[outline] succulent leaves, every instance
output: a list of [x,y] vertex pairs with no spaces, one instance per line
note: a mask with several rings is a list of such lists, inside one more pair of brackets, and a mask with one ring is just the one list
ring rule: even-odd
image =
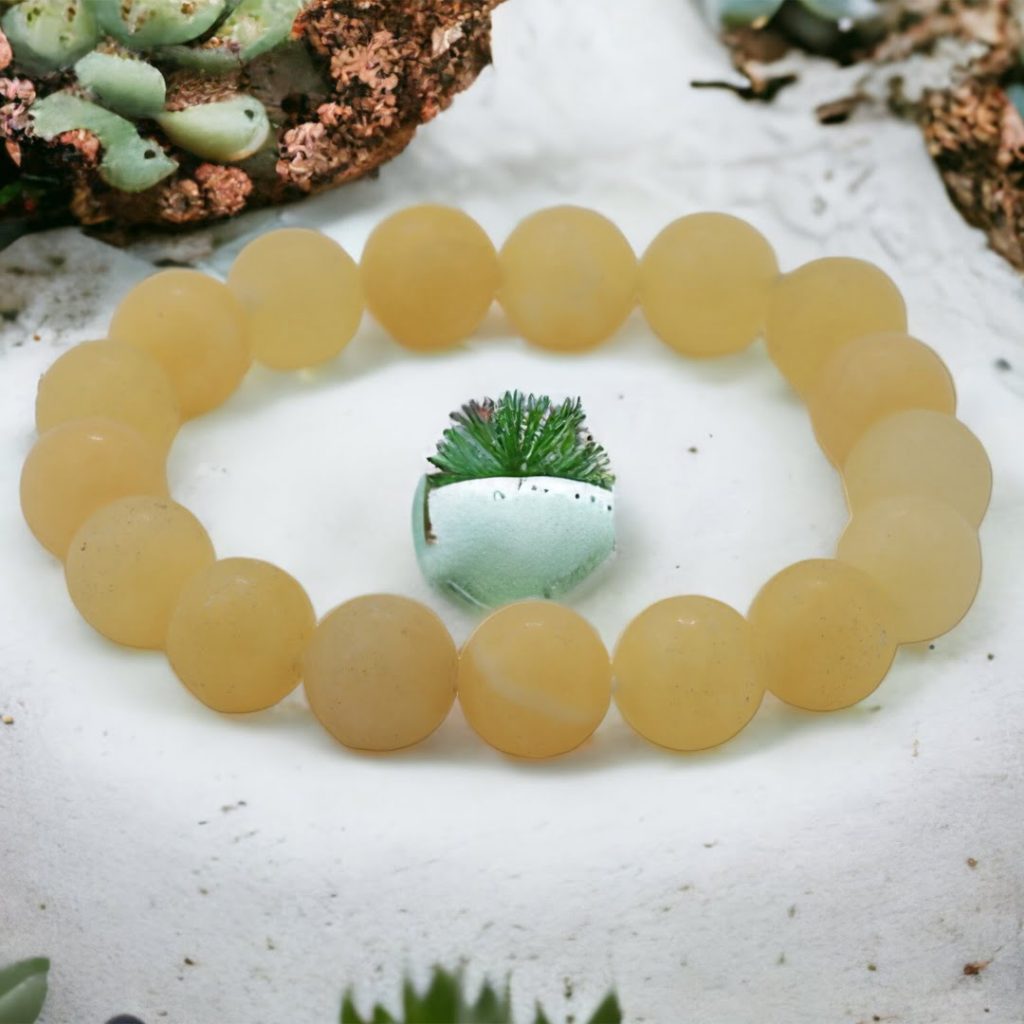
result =
[[39,76],[73,67],[78,88],[51,93],[33,104],[30,111],[36,135],[48,141],[68,131],[83,130],[92,133],[104,150],[99,172],[110,185],[127,192],[144,191],[175,172],[178,165],[157,143],[145,138],[132,120],[154,120],[173,144],[201,159],[229,163],[247,159],[263,147],[272,131],[267,111],[259,100],[245,96],[166,111],[167,86],[160,65],[186,67],[216,73],[233,70],[286,41],[305,0],[192,0],[186,5],[161,0],[15,0],[7,8],[0,23],[19,65]]

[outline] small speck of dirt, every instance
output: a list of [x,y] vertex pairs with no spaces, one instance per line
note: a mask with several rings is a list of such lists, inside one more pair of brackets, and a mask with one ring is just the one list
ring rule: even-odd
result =
[[572,980],[568,977],[564,978],[563,986],[564,998],[568,1000],[572,999],[574,994],[574,986]]
[[1001,357],[996,359],[994,364],[996,369],[1003,372],[1011,370],[1012,366],[1007,359]]
[[695,446],[691,446],[687,449],[689,453],[694,454],[698,453],[698,448]]
[[966,859],[966,863],[969,868],[974,869],[977,867],[978,863],[977,859],[973,857],[969,857]]
[[985,961],[977,961],[965,963],[963,967],[963,974],[967,976],[976,976],[981,974],[990,965],[991,960]]
[[196,823],[200,826],[204,826],[208,824],[208,820],[201,820]]
[[710,849],[717,845],[717,840],[703,843],[704,848]]
[[47,904],[45,903],[40,903],[37,908],[41,911],[45,911],[47,908]]
[[797,906],[794,904],[789,907],[787,911],[787,916],[790,918],[794,918],[796,914],[797,910]]
[[928,649],[931,650],[935,650],[935,644],[932,643],[928,645]]
[[271,938],[267,937],[266,940],[266,947],[268,951],[272,951],[276,950],[276,946]]
[[13,725],[15,720],[10,714],[4,714],[0,719],[4,725]]
[[877,965],[872,962],[866,965],[867,970],[870,972],[877,972]]
[[995,659],[995,654],[991,652],[990,651],[987,655],[987,660],[992,661]]
[[184,959],[184,964],[188,966],[195,966],[195,961],[191,958],[187,956]]
[[776,962],[779,966],[786,964],[786,956],[784,952],[781,952],[778,957]]

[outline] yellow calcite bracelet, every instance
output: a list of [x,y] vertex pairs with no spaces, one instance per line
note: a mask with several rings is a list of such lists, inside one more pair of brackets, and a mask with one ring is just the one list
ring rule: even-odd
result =
[[[569,206],[540,211],[521,223],[498,252],[478,224],[460,210],[428,205],[401,210],[372,231],[358,266],[340,246],[317,232],[293,228],[264,235],[242,250],[224,283],[192,270],[158,272],[127,294],[114,314],[108,339],[82,344],[61,356],[40,381],[36,413],[40,436],[24,464],[20,495],[25,519],[41,543],[63,561],[70,596],[85,619],[105,636],[128,646],[163,649],[180,681],[206,705],[224,713],[253,712],[278,703],[302,681],[312,711],[331,734],[351,748],[385,752],[418,743],[440,726],[457,695],[468,722],[492,747],[532,759],[564,754],[589,739],[613,698],[628,724],[655,744],[685,752],[726,742],[752,719],[766,690],[793,706],[818,712],[845,708],[867,697],[883,680],[899,645],[933,638],[954,627],[973,602],[982,570],[977,532],[991,492],[991,469],[982,445],[958,419],[953,379],[935,352],[907,334],[905,302],[880,269],[856,259],[822,258],[782,275],[770,245],[751,225],[723,213],[680,217],[657,236],[639,261],[619,229],[596,212]],[[594,629],[569,607],[536,599],[501,607],[480,624],[460,652],[435,612],[403,596],[368,595],[338,606],[319,622],[301,584],[274,565],[244,557],[218,560],[202,524],[167,495],[165,454],[181,422],[219,405],[235,390],[253,359],[279,371],[317,365],[337,356],[357,330],[365,305],[401,346],[431,352],[470,337],[496,298],[516,331],[540,348],[582,352],[607,341],[637,304],[657,337],[686,357],[703,358],[736,352],[763,336],[771,358],[807,404],[816,437],[844,479],[850,516],[833,558],[801,561],[768,580],[745,615],[707,596],[670,596],[643,611],[625,629],[611,657]],[[329,299],[305,305],[295,297],[305,293]]]

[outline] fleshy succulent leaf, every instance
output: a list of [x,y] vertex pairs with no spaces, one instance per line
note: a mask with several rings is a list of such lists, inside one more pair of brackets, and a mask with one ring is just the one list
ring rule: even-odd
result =
[[176,3],[165,0],[92,0],[100,26],[105,31],[124,44],[133,48],[145,48],[182,43],[198,38],[214,26],[225,10],[225,0],[191,0],[187,3]]
[[142,138],[132,122],[91,102],[66,92],[57,92],[35,102],[30,109],[34,133],[45,140],[52,140],[62,133],[79,129],[89,131],[97,137],[104,151],[100,167],[102,177],[111,185],[126,192],[144,191],[173,173],[178,166],[155,141]]
[[741,26],[762,24],[770,20],[781,6],[784,0],[704,0],[704,7],[706,15],[711,22],[727,28]]
[[47,992],[47,978],[50,962],[45,958],[32,958],[12,964],[0,970],[0,1024],[34,1024],[41,1013]]
[[237,96],[227,100],[197,105],[178,111],[165,111],[156,118],[168,138],[176,145],[200,158],[222,162],[237,162],[255,154],[269,139],[271,128],[266,110],[260,101],[248,96]]
[[547,396],[528,396],[513,390],[496,401],[470,402],[451,415],[454,425],[445,430],[436,452],[429,460],[439,471],[427,477],[431,486],[436,487],[467,480],[494,477],[546,476],[571,479],[610,490],[614,481],[606,451],[587,433],[581,399],[567,399],[559,405],[553,405]]
[[151,117],[162,111],[166,97],[166,84],[162,73],[154,66],[144,61],[130,56],[94,51],[75,63],[75,73],[80,83],[99,98],[105,106],[127,117]]
[[87,0],[23,0],[5,12],[0,24],[11,45],[17,62],[30,70],[43,73],[66,67],[94,48],[99,38],[99,29]]
[[1024,84],[1020,83],[1012,83],[1007,88],[1007,93],[1011,102],[1014,106],[1021,117],[1024,118]]
[[248,62],[278,46],[289,38],[294,21],[303,6],[303,0],[241,0],[217,29],[215,35],[205,42],[189,46],[168,47],[161,54],[162,58],[169,59],[180,66],[209,71],[222,70]]

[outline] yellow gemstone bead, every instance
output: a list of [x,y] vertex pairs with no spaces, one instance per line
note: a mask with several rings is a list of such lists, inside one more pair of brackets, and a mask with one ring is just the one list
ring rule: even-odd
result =
[[313,607],[303,588],[292,576],[268,562],[247,558],[218,560],[192,577],[182,589],[168,626],[166,648],[171,666],[184,685],[202,702],[217,711],[232,713],[251,712],[271,707],[290,693],[300,681],[302,652],[317,625]]
[[170,500],[148,497],[126,497],[104,507],[87,520],[71,541],[65,565],[66,582],[73,602],[85,620],[104,636],[126,646],[159,649],[164,647],[169,621],[183,587],[193,576],[214,561],[214,549],[205,529],[189,511]]
[[340,245],[319,232],[306,229],[281,229],[263,235],[247,245],[236,258],[229,272],[228,285],[246,311],[249,341],[254,359],[275,370],[290,370],[317,365],[334,358],[355,335],[364,309],[358,265]]
[[75,532],[94,512],[116,499],[133,494],[168,495],[164,458],[138,431],[122,423],[98,417],[91,417],[59,424],[41,436],[26,459],[21,476],[20,493],[23,514],[33,533],[44,546],[63,560]]
[[644,738],[670,749],[690,751],[716,746],[735,736],[754,716],[765,692],[751,626],[737,611],[722,603],[699,595],[665,599],[647,608],[630,623],[618,643],[613,658],[616,703],[625,720]]
[[608,219],[594,211],[574,206],[561,206],[540,211],[524,219],[509,236],[498,255],[501,277],[498,299],[515,330],[534,345],[558,351],[579,351],[590,349],[608,339],[622,324],[636,303],[637,257],[622,232]]
[[942,501],[920,496],[904,496],[881,499],[855,512],[839,541],[836,557],[868,573],[885,592],[895,606],[894,631],[900,644],[928,640],[948,632],[962,619],[972,604],[980,582],[981,556],[977,532],[956,509]]
[[219,406],[235,391],[249,367],[251,358],[246,338],[245,313],[228,286],[200,272],[183,269],[173,269],[160,272],[142,281],[127,294],[116,309],[109,331],[111,337],[139,347],[154,357],[169,376],[177,394],[182,416],[187,420]]
[[980,525],[988,506],[992,487],[992,469],[984,447],[971,431],[951,415],[924,409],[914,409],[888,416],[873,424],[860,438],[843,464],[842,471],[849,506],[853,514],[881,498],[916,495],[938,499],[954,507],[974,526]]
[[479,325],[494,300],[498,285],[497,254],[489,238],[473,219],[461,211],[444,206],[428,204],[407,208],[383,220],[369,236],[361,258],[361,274],[368,310],[398,343],[413,350],[426,351],[447,348],[469,337]]
[[118,421],[136,429],[160,451],[167,451],[182,421],[176,395],[169,379],[159,364],[144,351],[119,341],[102,340],[79,344],[62,355],[40,379],[36,403],[36,424],[40,434],[61,423],[76,419],[97,416]]
[[598,634],[581,616],[564,606],[544,601],[528,601],[507,606],[493,613],[480,624],[461,651],[458,683],[460,704],[470,725],[485,741],[501,751],[523,757],[544,758],[566,753],[583,743],[602,721],[610,702],[611,670],[608,654]]
[[639,267],[639,298],[643,313],[652,330],[669,346],[690,357],[712,357],[739,352],[763,332],[770,290],[778,275],[777,259],[769,243],[756,229],[739,218],[719,213],[702,213],[680,218],[665,227],[645,251]]
[[837,257],[815,260],[778,279],[769,301],[765,335],[769,354],[780,370],[798,392],[805,393],[812,387],[818,374],[831,355],[845,343],[870,334],[905,331],[907,324],[905,303],[894,283],[885,273],[870,263],[852,258]]
[[826,362],[807,396],[808,408],[819,444],[832,463],[841,467],[856,442],[873,423],[893,413],[909,409],[928,409],[952,415],[956,407],[955,388],[949,371],[936,353],[918,340],[902,334],[880,334],[857,339],[842,346]]
[[833,711],[857,703],[875,690],[887,672],[895,654],[897,639],[890,625],[891,611],[884,595],[867,575],[850,565],[835,560],[817,559],[796,563],[771,578],[757,594],[748,616],[764,660],[766,688],[786,703],[812,711]]
[[313,713],[328,732],[348,747],[372,751],[388,751],[408,747],[425,739],[440,726],[454,703],[458,652],[444,624],[432,610],[411,599],[387,594],[360,596],[337,607],[320,622],[303,656],[304,688]]

